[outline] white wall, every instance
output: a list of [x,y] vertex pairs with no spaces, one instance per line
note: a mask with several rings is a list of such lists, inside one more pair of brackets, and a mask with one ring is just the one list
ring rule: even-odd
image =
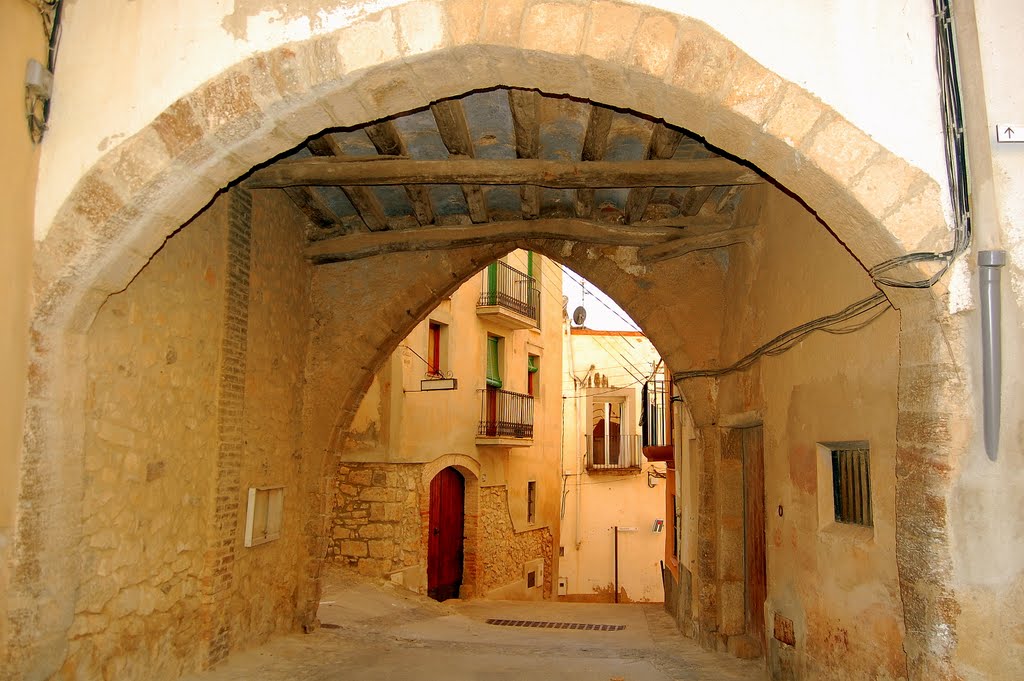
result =
[[[567,327],[562,333],[566,348],[563,352],[564,452],[565,502],[560,541],[565,553],[560,562],[560,576],[566,578],[570,598],[613,600],[616,564],[614,527],[619,525],[618,549],[618,582],[621,594],[632,601],[662,601],[664,597],[660,567],[665,545],[665,534],[652,531],[654,519],[665,519],[665,479],[656,477],[664,473],[665,464],[642,461],[640,472],[625,471],[590,473],[585,466],[586,436],[591,430],[591,404],[605,396],[623,397],[626,403],[622,416],[621,434],[639,434],[641,386],[635,375],[650,376],[661,359],[650,341],[643,335],[610,331],[596,335],[570,334]],[[608,378],[608,387],[578,388],[573,376],[581,380],[596,373]],[[656,473],[649,479],[648,470]]]
[[[81,175],[106,151],[144,127],[173,102],[247,56],[283,44],[334,31],[367,14],[402,4],[401,0],[297,0],[286,4],[273,0],[144,0],[128,3],[111,0],[66,3],[50,130],[42,154],[35,229],[36,240],[44,238],[57,210]],[[776,73],[809,89],[892,151],[944,182],[933,56],[934,33],[930,2],[886,0],[791,0],[785,3],[767,3],[756,0],[653,0],[647,4],[705,21]],[[1013,0],[986,0],[993,9],[1020,5]]]

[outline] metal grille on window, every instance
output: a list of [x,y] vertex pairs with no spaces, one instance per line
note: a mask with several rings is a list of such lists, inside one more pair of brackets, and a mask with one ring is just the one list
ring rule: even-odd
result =
[[831,451],[834,510],[835,521],[840,523],[855,524],[869,527],[873,525],[870,485],[869,449],[865,448],[835,449]]

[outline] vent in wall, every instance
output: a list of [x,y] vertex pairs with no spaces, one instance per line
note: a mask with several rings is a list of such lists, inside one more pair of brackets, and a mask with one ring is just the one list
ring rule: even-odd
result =
[[519,620],[497,619],[487,619],[485,623],[497,626],[526,627],[532,628],[563,629],[597,631],[620,631],[625,629],[627,625],[617,624],[602,624],[571,622],[552,622]]

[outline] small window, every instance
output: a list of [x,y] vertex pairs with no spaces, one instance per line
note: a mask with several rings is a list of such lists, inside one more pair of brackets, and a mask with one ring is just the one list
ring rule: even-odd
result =
[[428,328],[428,337],[427,360],[428,365],[427,372],[429,377],[443,377],[446,369],[445,344],[447,333],[447,326],[438,322],[430,321]]
[[855,443],[860,446],[831,450],[832,473],[832,485],[835,522],[869,527],[873,526],[870,487],[870,469],[869,450],[866,443]]
[[249,488],[248,495],[244,546],[250,547],[278,539],[280,535],[283,510],[283,487],[269,487],[265,488]]
[[530,354],[528,358],[527,370],[528,374],[527,379],[527,394],[536,397],[539,385],[539,356]]
[[501,388],[502,384],[500,366],[500,338],[493,336],[489,336],[487,340],[487,355],[486,378],[486,383],[489,388]]
[[536,520],[536,481],[528,481],[527,496],[527,522],[533,524]]

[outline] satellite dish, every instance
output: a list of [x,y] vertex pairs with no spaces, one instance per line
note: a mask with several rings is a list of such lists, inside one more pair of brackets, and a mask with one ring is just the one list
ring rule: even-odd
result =
[[572,318],[573,322],[578,326],[583,326],[586,319],[586,312],[585,308],[581,305],[576,308],[573,313]]

